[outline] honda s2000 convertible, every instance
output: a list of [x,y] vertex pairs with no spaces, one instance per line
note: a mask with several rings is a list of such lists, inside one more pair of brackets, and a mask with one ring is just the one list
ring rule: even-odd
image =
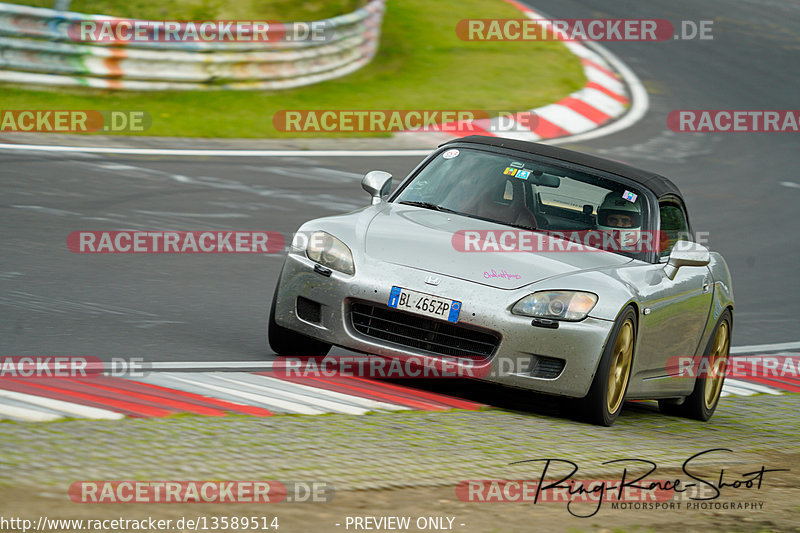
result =
[[[278,355],[323,356],[334,345],[395,360],[449,360],[462,363],[483,380],[564,397],[580,416],[596,424],[612,425],[626,400],[656,399],[662,411],[706,421],[713,415],[721,394],[732,328],[734,305],[730,273],[722,257],[696,242],[682,196],[674,184],[662,176],[616,162],[555,147],[515,140],[475,136],[448,142],[432,153],[390,194],[391,175],[377,170],[365,175],[361,185],[372,196],[371,205],[350,213],[311,220],[300,228],[283,265],[273,299],[268,328],[269,344]],[[677,368],[705,369],[698,372],[675,372]]]

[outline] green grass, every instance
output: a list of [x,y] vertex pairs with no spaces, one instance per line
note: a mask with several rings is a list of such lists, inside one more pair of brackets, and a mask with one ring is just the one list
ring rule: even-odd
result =
[[[379,54],[368,66],[346,77],[303,88],[278,92],[244,91],[132,93],[71,88],[46,90],[11,86],[0,87],[0,109],[106,109],[143,110],[150,114],[152,125],[145,135],[198,137],[251,138],[342,136],[379,136],[388,134],[286,133],[275,131],[271,119],[278,110],[339,109],[519,111],[551,103],[580,88],[585,81],[579,61],[560,42],[469,42],[460,40],[455,33],[455,25],[461,18],[520,18],[520,12],[501,0],[388,0]],[[253,18],[261,14],[254,12],[236,16]],[[119,0],[104,0],[116,4]],[[168,16],[181,18],[171,12]]]

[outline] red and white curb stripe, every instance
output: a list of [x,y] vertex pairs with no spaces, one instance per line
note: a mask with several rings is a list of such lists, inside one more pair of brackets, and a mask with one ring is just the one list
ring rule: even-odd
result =
[[[53,378],[0,378],[0,418],[24,421],[51,421],[69,417],[114,420],[126,417],[160,417],[183,413],[211,416],[225,416],[229,414],[264,416],[287,413],[313,415],[328,413],[360,415],[368,412],[410,410],[434,411],[455,409],[478,410],[484,405],[464,399],[378,380],[355,377],[279,377],[270,372],[213,371],[209,372],[156,371],[145,377],[134,379],[100,376],[77,379]],[[800,393],[800,378],[768,376],[725,380],[722,396],[751,396],[757,394],[780,394],[784,391]],[[223,363],[229,367],[270,368],[270,363]],[[791,357],[797,360],[800,353],[781,352],[769,355]],[[198,363],[172,364],[168,368],[178,370],[183,366],[190,368]],[[757,355],[750,352],[743,352],[737,355]],[[207,363],[212,367],[223,364]]]
[[433,411],[456,409],[478,410],[484,405],[471,401],[385,382],[354,377],[308,378],[277,377],[269,372],[154,372],[148,376],[134,379],[104,376],[95,376],[78,379],[60,378],[0,378],[0,418],[28,421],[50,421],[68,417],[112,420],[127,417],[160,417],[183,413],[211,416],[238,414],[257,416],[270,416],[277,413],[314,415],[329,413],[360,415],[372,411],[420,410]]
[[[580,59],[587,82],[583,88],[555,103],[521,112],[512,117],[475,120],[471,124],[473,132],[463,127],[464,134],[453,134],[441,132],[401,132],[396,135],[407,139],[432,140],[438,143],[467,135],[477,134],[531,141],[538,141],[568,137],[590,132],[626,113],[631,103],[631,96],[626,85],[636,85],[636,89],[642,89],[638,80],[625,66],[625,78],[618,73],[620,62],[615,60],[616,68],[602,55],[580,42],[569,39],[566,33],[553,27],[552,23],[542,15],[514,0],[504,0],[519,9],[527,17],[538,22],[543,28],[550,32]],[[647,106],[646,92],[632,88],[633,96],[642,100],[634,121],[644,114],[641,105]]]
[[[785,391],[796,393],[800,393],[800,353],[787,351],[760,353],[750,351],[735,353],[733,348],[731,358],[768,356],[775,362],[781,361],[776,368],[768,368],[764,361],[751,361],[744,365],[755,371],[756,375],[749,375],[744,379],[736,379],[726,378],[723,389],[723,395],[731,394],[750,395],[761,393],[768,393],[775,394]],[[783,372],[778,369],[791,369],[795,372]]]

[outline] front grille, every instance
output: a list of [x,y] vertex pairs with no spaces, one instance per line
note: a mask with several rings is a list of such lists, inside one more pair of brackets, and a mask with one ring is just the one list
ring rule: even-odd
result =
[[363,335],[411,348],[442,355],[475,360],[485,359],[493,354],[499,342],[499,336],[458,325],[411,314],[383,307],[358,302],[352,304],[350,315],[353,327]]
[[560,359],[542,356],[536,356],[530,376],[534,377],[548,379],[553,379],[559,376],[563,370],[566,362],[562,359]]

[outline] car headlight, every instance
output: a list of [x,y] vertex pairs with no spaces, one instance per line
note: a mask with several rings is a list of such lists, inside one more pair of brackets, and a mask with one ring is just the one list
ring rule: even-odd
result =
[[323,231],[317,231],[310,236],[306,250],[306,254],[309,259],[318,263],[321,265],[346,274],[353,275],[355,271],[352,254],[349,248],[339,239]]
[[516,303],[511,310],[513,314],[540,318],[571,321],[579,321],[584,319],[597,303],[598,297],[592,293],[576,291],[542,291],[527,296]]

